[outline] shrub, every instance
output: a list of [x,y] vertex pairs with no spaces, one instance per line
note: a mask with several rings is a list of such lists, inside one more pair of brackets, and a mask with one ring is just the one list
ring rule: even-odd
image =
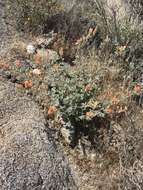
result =
[[65,123],[70,123],[72,127],[73,126],[75,125],[77,126],[80,122],[84,127],[84,122],[86,119],[89,120],[96,116],[95,110],[88,105],[88,103],[96,94],[98,90],[97,86],[90,80],[89,76],[84,73],[78,73],[78,75],[74,73],[70,73],[69,71],[70,67],[67,71],[63,65],[63,68],[61,68],[60,73],[56,74],[52,73],[52,78],[51,89],[49,92],[49,96],[56,107],[59,108],[59,115]]
[[72,135],[72,140],[76,137],[77,140],[80,135],[85,135],[85,130],[87,137],[91,131],[96,131],[97,125],[95,118],[106,118],[106,114],[104,110],[107,105],[102,102],[97,101],[97,97],[100,92],[101,87],[98,81],[103,76],[93,75],[96,73],[90,73],[88,69],[83,68],[80,66],[71,66],[61,62],[59,63],[58,61],[52,62],[49,61],[45,62],[41,61],[38,65],[32,57],[31,60],[17,60],[11,65],[10,72],[11,76],[15,77],[18,83],[23,85],[17,85],[17,89],[25,92],[33,97],[45,111],[46,116],[50,121],[54,121],[59,123],[63,127],[69,130]]

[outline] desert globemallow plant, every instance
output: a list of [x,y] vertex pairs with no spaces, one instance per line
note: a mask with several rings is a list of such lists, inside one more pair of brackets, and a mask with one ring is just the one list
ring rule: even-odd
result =
[[[48,109],[48,114],[50,120],[51,118],[51,107],[54,112],[52,112],[61,123],[62,127],[68,128],[72,135],[74,135],[78,130],[78,133],[82,132],[85,128],[89,127],[93,129],[94,129],[95,125],[92,122],[95,117],[104,117],[104,113],[101,105],[100,107],[96,101],[96,106],[92,106],[94,105],[90,103],[96,96],[98,89],[97,85],[95,84],[91,81],[89,76],[84,73],[72,73],[69,68],[67,69],[66,70],[66,66],[59,66],[59,68],[56,73],[53,70],[52,77],[49,76],[49,85],[48,96],[49,96],[51,100],[51,104]],[[92,123],[94,125],[88,125],[89,123],[91,124]]]

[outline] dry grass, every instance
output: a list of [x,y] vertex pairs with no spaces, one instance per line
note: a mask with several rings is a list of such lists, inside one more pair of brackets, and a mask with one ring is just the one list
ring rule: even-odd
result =
[[[101,139],[103,140],[96,139],[99,148],[100,146],[100,150],[95,148],[94,150],[87,151],[86,157],[81,150],[77,148],[76,150],[72,151],[68,149],[68,147],[65,148],[71,162],[75,164],[75,167],[80,177],[80,185],[82,190],[88,189],[89,190],[97,189],[98,190],[102,189],[119,190],[123,190],[132,189],[139,190],[143,188],[143,153],[142,143],[143,131],[143,110],[131,99],[127,98],[127,102],[128,110],[123,114],[118,117],[112,118],[111,127],[109,131],[104,131],[106,135]],[[112,64],[110,67],[110,63],[101,63],[96,55],[92,54],[89,58],[81,56],[77,60],[77,65],[75,70],[82,69],[86,72],[89,72],[94,78],[101,76],[102,80],[101,84],[102,88],[101,92],[98,97],[100,101],[110,100],[111,96],[116,96],[120,99],[123,100],[123,99],[130,96],[130,89],[128,85],[130,85],[130,81],[123,80],[123,71],[122,64]]]
[[[111,130],[107,137],[108,138],[108,144],[106,144],[106,151],[99,154],[96,150],[92,153],[90,158],[87,158],[79,154],[79,151],[72,151],[67,148],[66,149],[67,154],[73,166],[74,162],[74,166],[80,178],[80,189],[83,190],[87,189],[90,190],[96,189],[97,190],[103,189],[102,190],[108,189],[109,190],[125,190],[129,189],[134,190],[141,190],[143,187],[143,153],[142,155],[143,150],[142,146],[143,128],[142,124],[143,122],[142,116],[143,116],[142,110],[134,105],[133,108],[134,110],[136,107],[136,114],[132,113],[131,115],[127,115],[122,121],[117,121],[112,124]],[[112,134],[110,137],[110,133]]]

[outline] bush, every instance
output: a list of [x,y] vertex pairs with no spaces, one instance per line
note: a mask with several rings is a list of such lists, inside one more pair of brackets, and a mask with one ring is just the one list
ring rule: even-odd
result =
[[59,116],[64,122],[65,123],[70,123],[71,127],[77,126],[78,128],[79,123],[84,128],[86,124],[86,120],[92,120],[93,117],[103,115],[99,112],[98,112],[88,105],[89,101],[94,97],[95,97],[98,91],[97,85],[93,83],[93,82],[86,73],[79,72],[78,74],[70,72],[70,68],[66,69],[65,70],[65,66],[59,68],[60,72],[58,73],[52,73],[52,76],[49,76],[50,79],[52,77],[51,89],[49,92],[49,97],[51,98],[51,102],[58,108],[59,112]]
[[80,135],[86,135],[88,136],[90,132],[96,131],[97,127],[100,127],[96,122],[95,118],[107,119],[106,117],[105,108],[107,107],[107,103],[103,101],[98,101],[97,98],[100,92],[102,87],[100,83],[102,79],[102,74],[93,72],[92,74],[88,69],[88,64],[82,68],[81,65],[75,66],[71,66],[65,63],[60,62],[56,61],[52,62],[48,61],[43,61],[38,59],[38,63],[34,60],[35,55],[31,60],[25,58],[25,60],[15,60],[13,64],[10,66],[9,71],[10,75],[14,78],[14,81],[18,82],[17,89],[21,91],[25,92],[29,95],[32,95],[33,99],[43,108],[46,116],[50,121],[54,121],[59,123],[63,127],[69,130],[73,134],[72,138],[76,136],[77,141]]

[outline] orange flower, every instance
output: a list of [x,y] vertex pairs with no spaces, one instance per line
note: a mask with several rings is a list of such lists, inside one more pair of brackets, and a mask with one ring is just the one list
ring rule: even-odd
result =
[[24,81],[24,84],[23,84],[25,88],[31,88],[33,84],[32,81],[33,80],[28,80]]
[[140,93],[141,91],[141,85],[140,84],[136,84],[134,88],[135,93]]
[[85,87],[85,91],[87,92],[92,90],[92,88],[90,84],[87,84]]
[[48,115],[50,116],[54,115],[57,111],[57,108],[54,106],[50,106],[48,109]]
[[111,114],[112,114],[113,111],[111,107],[109,105],[105,110],[106,113]]
[[10,65],[5,63],[1,63],[0,66],[0,70],[1,68],[5,69],[9,69]]
[[40,55],[38,54],[36,54],[34,58],[35,60],[35,64],[41,64],[42,59]]
[[90,111],[91,112],[86,112],[86,116],[89,117],[93,117],[94,115],[94,113]]

